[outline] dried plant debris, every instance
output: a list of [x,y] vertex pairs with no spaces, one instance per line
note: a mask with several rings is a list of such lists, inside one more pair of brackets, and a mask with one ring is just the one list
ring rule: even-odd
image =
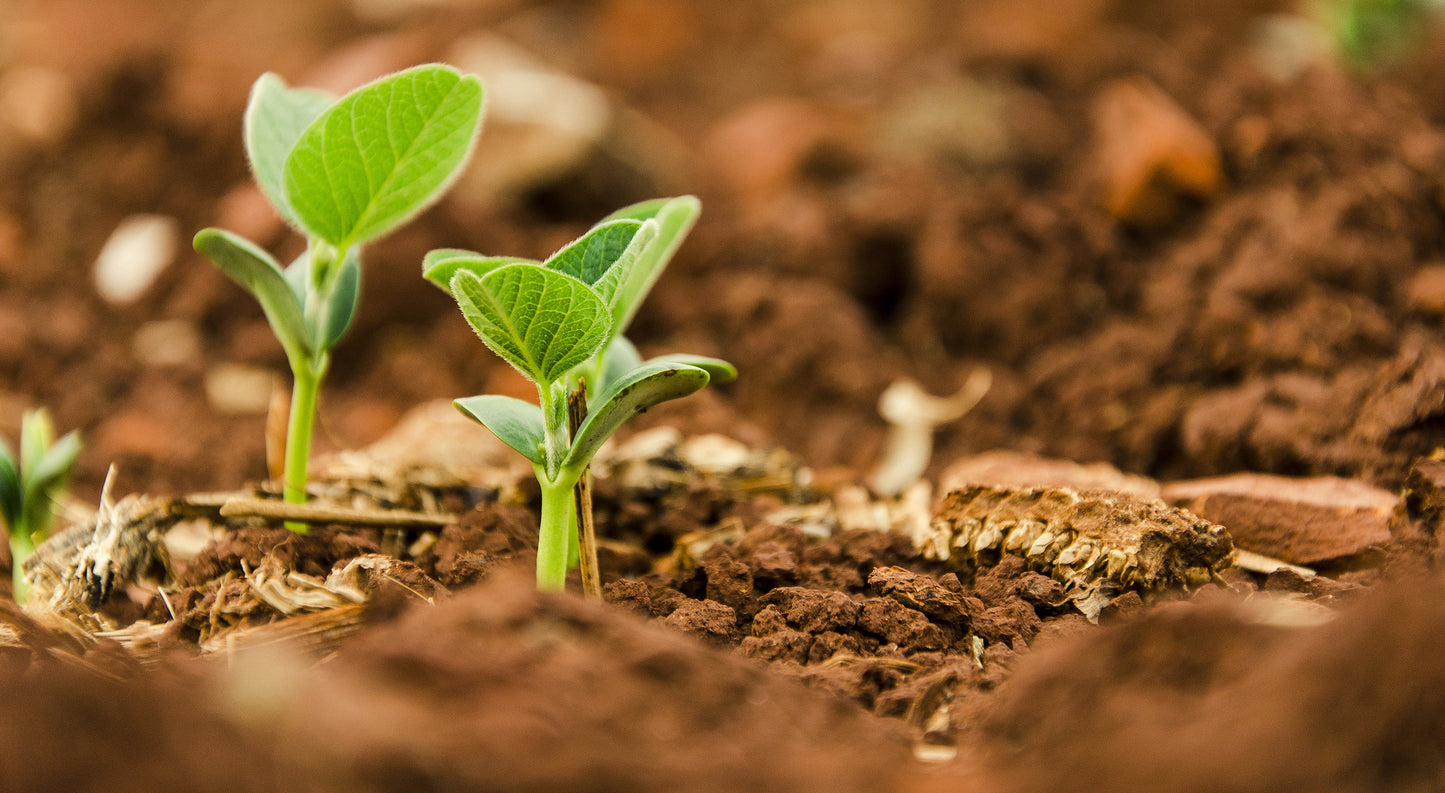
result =
[[623,489],[642,495],[657,495],[682,489],[697,481],[711,481],[739,493],[771,493],[786,497],[798,497],[808,485],[809,472],[785,451],[779,448],[757,449],[721,435],[711,434],[686,438],[674,427],[660,427],[638,433],[620,445],[604,447],[595,460],[593,470],[599,476],[610,477]]
[[[156,592],[164,599],[176,579],[176,564],[183,564],[207,542],[237,528],[273,524],[285,520],[383,528],[395,532],[437,527],[456,520],[453,514],[437,511],[445,492],[412,483],[320,478],[312,482],[324,497],[304,505],[284,505],[275,493],[259,489],[230,493],[193,494],[172,498],[131,495],[114,502],[105,495],[93,519],[66,530],[39,546],[25,567],[33,586],[29,611],[40,622],[81,639],[113,638],[140,649],[155,641],[151,634],[159,627],[140,623],[123,630],[105,617],[105,604],[134,585]],[[283,615],[338,609],[360,603],[375,580],[395,578],[383,562],[404,564],[388,557],[361,557],[323,581],[288,570],[259,569],[238,571],[230,597],[220,597],[228,581],[215,581],[216,602],[230,617],[210,620],[201,634],[219,638],[232,629],[259,627],[242,618],[260,608]],[[397,502],[425,506],[427,511],[395,510]],[[415,595],[428,600],[433,594],[429,586]]]
[[996,564],[1004,554],[1021,557],[1070,588],[1076,594],[1106,590],[1154,591],[1175,587],[1197,588],[1209,582],[1232,563],[1232,540],[1224,528],[1163,502],[1109,491],[1077,491],[1066,488],[1006,488],[971,486],[948,494],[919,546],[926,558],[976,566]]

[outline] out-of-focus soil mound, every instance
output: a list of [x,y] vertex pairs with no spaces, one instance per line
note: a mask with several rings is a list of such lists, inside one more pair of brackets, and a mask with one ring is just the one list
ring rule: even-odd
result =
[[1022,791],[1076,790],[1081,778],[1102,789],[1161,789],[1177,791],[1331,790],[1345,792],[1429,790],[1438,785],[1442,764],[1438,747],[1445,738],[1445,704],[1437,659],[1445,646],[1445,624],[1440,585],[1415,582],[1376,593],[1325,624],[1310,624],[1317,615],[1300,611],[1301,601],[1252,600],[1243,604],[1190,605],[1159,609],[1116,627],[1041,646],[1018,665],[984,731],[994,764]]

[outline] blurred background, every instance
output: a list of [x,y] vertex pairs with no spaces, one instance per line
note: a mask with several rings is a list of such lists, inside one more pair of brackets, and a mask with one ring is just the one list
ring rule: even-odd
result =
[[1001,446],[1114,464],[1164,478],[1244,469],[1358,475],[1394,485],[1411,459],[1445,443],[1445,135],[1445,47],[1435,3],[1358,0],[1311,4],[1230,0],[1207,4],[1104,0],[555,0],[0,0],[0,435],[14,439],[23,409],[48,406],[62,431],[79,427],[88,439],[76,477],[80,497],[93,499],[108,464],[120,466],[119,492],[230,488],[266,476],[265,415],[287,367],[257,305],[189,249],[193,232],[223,225],[289,258],[301,244],[271,213],[247,175],[240,120],[250,85],[262,71],[339,93],[389,71],[436,59],[484,76],[489,115],[467,174],[437,207],[367,252],[362,311],[335,362],[322,399],[320,448],[350,448],[377,440],[417,403],[489,391],[525,395],[524,383],[475,339],[449,298],[419,278],[421,255],[435,246],[541,258],[620,205],[658,195],[698,194],[705,213],[630,333],[646,353],[682,350],[731,358],[742,372],[736,384],[651,412],[646,419],[786,447],[812,466],[862,472],[878,457],[886,430],[876,402],[889,383],[908,376],[938,395],[954,392],[977,366],[993,373],[993,389],[968,417],[940,429],[936,466],[967,453]]

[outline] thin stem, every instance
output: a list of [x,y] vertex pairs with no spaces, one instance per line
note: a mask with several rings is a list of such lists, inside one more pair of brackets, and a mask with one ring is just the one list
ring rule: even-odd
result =
[[538,589],[557,591],[564,589],[566,573],[569,568],[569,553],[576,537],[574,525],[575,513],[572,490],[577,478],[564,472],[561,464],[570,446],[565,383],[539,384],[539,396],[544,418],[544,466],[535,466],[542,496],[537,569]]
[[[294,381],[288,428],[283,477],[283,494],[285,503],[300,504],[307,500],[306,486],[308,465],[318,396],[322,376],[305,366],[293,367]],[[288,522],[286,527],[297,533],[305,533],[309,530],[304,523]]]
[[27,533],[23,536],[11,536],[10,547],[12,558],[12,576],[13,596],[16,603],[22,605],[26,602],[30,586],[24,577],[24,563],[34,552],[34,543]]
[[575,536],[573,487],[576,481],[568,477],[556,482],[546,480],[539,470],[539,482],[541,486],[541,510],[537,567],[537,584],[540,591],[560,591],[564,589],[568,565],[569,538]]

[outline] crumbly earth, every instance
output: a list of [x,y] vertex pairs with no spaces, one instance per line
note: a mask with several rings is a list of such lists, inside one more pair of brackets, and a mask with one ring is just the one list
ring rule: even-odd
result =
[[[560,130],[594,129],[590,100],[616,104],[594,141],[518,156],[534,133],[495,113],[471,173],[444,202],[368,252],[363,306],[324,391],[318,449],[355,448],[382,436],[417,402],[489,391],[526,396],[525,383],[486,353],[445,297],[416,276],[423,252],[441,245],[540,257],[626,201],[690,191],[704,200],[703,219],[629,332],[645,351],[685,350],[728,357],[743,371],[737,383],[649,413],[641,422],[788,448],[814,469],[819,490],[862,478],[886,445],[876,400],[901,375],[947,394],[983,365],[994,385],[974,412],[939,431],[932,470],[994,446],[1113,465],[1159,481],[1248,471],[1339,475],[1408,495],[1388,543],[1315,565],[1325,576],[1231,572],[1191,593],[1115,596],[1091,625],[1049,576],[1014,557],[980,567],[923,559],[904,536],[772,520],[785,499],[702,486],[646,497],[599,491],[607,605],[528,594],[535,508],[526,495],[482,503],[414,552],[347,629],[311,651],[271,648],[224,665],[192,657],[209,631],[275,619],[244,581],[258,571],[323,576],[359,554],[398,552],[396,537],[337,525],[303,540],[258,528],[219,541],[192,563],[169,604],[140,589],[118,593],[107,616],[165,624],[146,666],[110,641],[86,648],[9,610],[1,621],[23,646],[0,657],[0,776],[4,789],[385,790],[1057,790],[1089,778],[1105,788],[1422,791],[1441,779],[1436,543],[1445,477],[1426,457],[1445,444],[1445,98],[1440,25],[1424,25],[1417,53],[1373,72],[1311,57],[1280,0],[1233,0],[1197,8],[1131,0],[706,2],[691,0],[429,4],[393,0],[223,3],[182,0],[9,0],[0,66],[0,434],[13,439],[23,409],[43,405],[88,439],[73,486],[92,505],[113,462],[118,494],[227,490],[266,476],[265,409],[284,360],[257,307],[184,244],[196,228],[226,224],[287,257],[299,244],[256,200],[241,153],[239,120],[249,84],[262,70],[340,89],[418,60],[479,58],[498,37],[601,90],[558,105]],[[92,287],[89,267],[120,220],[140,212],[176,220],[173,261],[133,303],[109,304]]]

